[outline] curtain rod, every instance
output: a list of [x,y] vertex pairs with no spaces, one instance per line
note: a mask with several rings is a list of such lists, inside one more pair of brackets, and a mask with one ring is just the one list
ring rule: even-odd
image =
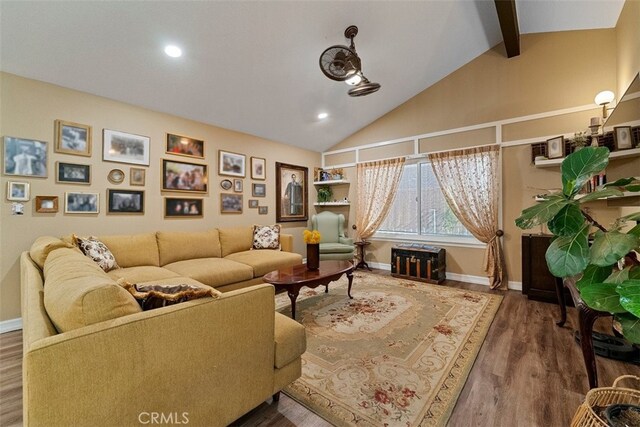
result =
[[434,154],[447,152],[460,150],[478,148],[488,146],[501,145],[494,143],[487,144],[483,144],[479,145],[462,147],[458,148],[454,148],[446,150],[433,151],[426,153],[422,153],[404,156],[406,160],[413,160],[423,158],[427,158],[429,154]]

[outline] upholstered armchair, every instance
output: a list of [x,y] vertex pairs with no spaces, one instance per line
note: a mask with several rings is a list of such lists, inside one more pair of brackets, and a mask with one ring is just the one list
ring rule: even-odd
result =
[[328,211],[324,211],[312,217],[312,229],[320,231],[321,237],[319,248],[321,260],[352,260],[354,256],[355,247],[353,243],[353,239],[345,237],[344,230],[345,219],[344,215],[335,213]]

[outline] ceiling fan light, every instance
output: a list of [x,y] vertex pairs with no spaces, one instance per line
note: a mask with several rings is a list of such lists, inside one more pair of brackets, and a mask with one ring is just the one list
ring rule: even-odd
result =
[[345,80],[346,85],[355,86],[361,83],[362,79],[361,75],[358,73],[356,73],[352,75],[352,76]]

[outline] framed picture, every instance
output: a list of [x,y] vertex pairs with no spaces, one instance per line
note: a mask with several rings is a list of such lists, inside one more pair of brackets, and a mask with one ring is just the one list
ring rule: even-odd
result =
[[233,182],[232,184],[231,180],[225,179],[221,181],[220,185],[224,190],[229,191],[233,186]]
[[103,160],[107,161],[132,164],[144,165],[149,166],[150,138],[145,136],[138,135],[107,129],[103,129]]
[[259,206],[259,201],[255,199],[252,199],[248,200],[248,207],[251,208],[258,208]]
[[145,179],[146,173],[145,169],[139,168],[133,168],[133,166],[130,170],[130,185],[135,186],[144,186],[145,184]]
[[242,195],[227,193],[220,193],[220,207],[221,213],[238,213],[238,214],[243,212],[243,197]]
[[5,175],[47,178],[47,143],[42,141],[12,137],[4,137],[4,166],[3,171]]
[[207,170],[207,165],[191,163],[162,159],[162,190],[169,191],[194,192],[203,193],[207,193],[207,183],[208,179]]
[[56,162],[56,182],[59,183],[84,184],[91,184],[91,166],[89,165],[60,162]]
[[263,158],[251,157],[251,178],[257,180],[266,180],[266,160]]
[[203,199],[197,198],[178,198],[166,197],[164,205],[164,214],[165,218],[203,218]]
[[258,214],[263,215],[269,214],[268,213],[268,207],[266,206],[262,206],[258,207]]
[[266,184],[253,183],[252,186],[252,196],[255,197],[265,197],[266,195]]
[[304,221],[308,221],[308,188],[307,184],[308,178],[308,168],[276,162],[276,222]]
[[233,180],[234,184],[234,192],[241,193],[243,192],[243,183],[242,179],[235,179]]
[[35,200],[36,202],[36,212],[41,213],[57,213],[59,209],[58,204],[58,196],[36,196]]
[[89,157],[91,156],[92,142],[92,130],[91,126],[59,120],[55,120],[55,135],[54,152]]
[[20,182],[8,181],[7,184],[7,200],[12,201],[28,201],[30,198],[30,187],[29,183],[25,182]]
[[246,157],[245,155],[219,150],[219,175],[223,175],[239,177],[245,178],[245,169]]
[[71,192],[65,192],[65,213],[74,214],[95,214],[99,213],[99,193],[93,193]]
[[167,133],[166,144],[166,153],[193,157],[204,159],[204,142],[205,141],[189,137]]
[[564,157],[564,136],[557,136],[559,137],[552,138],[546,141],[547,143],[547,158],[551,159],[554,158],[559,158]]
[[614,127],[614,134],[613,132],[615,148],[617,150],[622,150],[629,149],[633,148],[633,145],[631,135],[631,126],[623,126],[621,127]]
[[125,174],[123,170],[119,169],[112,169],[109,173],[107,177],[108,181],[113,184],[119,184],[123,182],[125,177]]
[[107,214],[144,214],[144,191],[132,190],[127,190],[107,189],[108,205]]

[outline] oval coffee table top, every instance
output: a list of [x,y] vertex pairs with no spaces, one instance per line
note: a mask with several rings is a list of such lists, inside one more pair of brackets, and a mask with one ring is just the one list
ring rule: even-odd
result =
[[305,263],[280,269],[267,274],[262,278],[265,282],[276,285],[280,285],[301,284],[309,282],[314,282],[327,277],[347,272],[353,270],[354,266],[352,262],[344,260],[329,260],[325,261],[320,261],[320,265],[318,270],[308,270]]

